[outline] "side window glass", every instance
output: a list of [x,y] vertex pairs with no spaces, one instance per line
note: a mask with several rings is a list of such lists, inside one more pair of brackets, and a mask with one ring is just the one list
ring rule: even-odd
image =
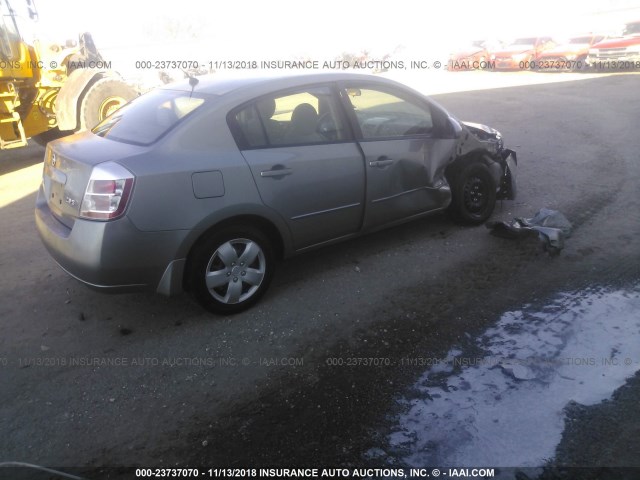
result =
[[20,41],[20,35],[19,35],[12,17],[4,12],[4,5],[0,2],[0,52],[4,58],[9,59],[19,58],[19,52],[17,49],[18,44]]
[[433,123],[430,110],[427,106],[420,104],[413,100],[401,97],[384,91],[365,88],[347,88],[346,92],[353,107],[364,139],[368,139],[402,137],[428,134],[432,131]]
[[339,105],[330,88],[326,87],[317,87],[286,95],[263,97],[250,106],[237,113],[235,119],[241,130],[249,147],[278,146],[331,143],[348,139],[348,134],[339,112]]
[[239,111],[235,116],[235,120],[244,138],[244,143],[249,147],[259,147],[264,146],[267,144],[262,123],[260,122],[258,113],[255,105],[251,105]]

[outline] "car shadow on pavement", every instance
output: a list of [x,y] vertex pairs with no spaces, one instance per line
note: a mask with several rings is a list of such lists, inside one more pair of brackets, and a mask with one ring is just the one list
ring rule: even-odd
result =
[[34,143],[25,148],[10,150],[5,150],[0,153],[0,176],[20,170],[34,165],[43,161],[45,150],[44,148]]

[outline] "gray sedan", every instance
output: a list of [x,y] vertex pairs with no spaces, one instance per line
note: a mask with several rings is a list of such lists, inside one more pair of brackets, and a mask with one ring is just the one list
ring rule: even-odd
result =
[[463,222],[479,224],[491,216],[497,198],[514,199],[516,154],[504,146],[500,133],[486,126],[460,122],[433,101],[394,81],[367,75],[336,73],[264,78],[217,79],[204,77],[154,90],[132,101],[91,130],[49,143],[35,213],[36,225],[46,248],[64,270],[87,285],[105,291],[153,290],[169,295],[189,289],[207,310],[230,315],[256,303],[270,284],[276,260],[446,209]]

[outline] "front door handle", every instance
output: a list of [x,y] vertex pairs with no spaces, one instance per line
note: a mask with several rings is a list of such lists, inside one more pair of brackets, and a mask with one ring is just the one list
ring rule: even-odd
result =
[[293,170],[288,168],[281,168],[277,169],[273,169],[260,172],[260,176],[263,177],[282,177],[287,175],[291,175],[293,172]]
[[376,160],[374,161],[370,161],[369,164],[371,167],[375,167],[382,168],[392,164],[395,161],[385,156],[381,156]]

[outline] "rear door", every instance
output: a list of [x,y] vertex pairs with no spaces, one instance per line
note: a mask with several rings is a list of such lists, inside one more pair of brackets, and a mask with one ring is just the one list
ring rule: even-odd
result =
[[285,219],[291,231],[295,248],[300,249],[359,232],[363,218],[365,187],[365,175],[362,155],[354,141],[340,107],[336,88],[329,84],[302,88],[259,98],[231,114],[231,121],[243,155],[251,170],[263,202],[275,210]]
[[455,144],[450,140],[440,140],[433,136],[434,124],[429,104],[423,99],[401,89],[382,85],[350,82],[343,85],[343,98],[351,115],[359,144],[365,156],[367,190],[364,228],[369,229],[446,206],[451,198],[443,178],[444,168]]

